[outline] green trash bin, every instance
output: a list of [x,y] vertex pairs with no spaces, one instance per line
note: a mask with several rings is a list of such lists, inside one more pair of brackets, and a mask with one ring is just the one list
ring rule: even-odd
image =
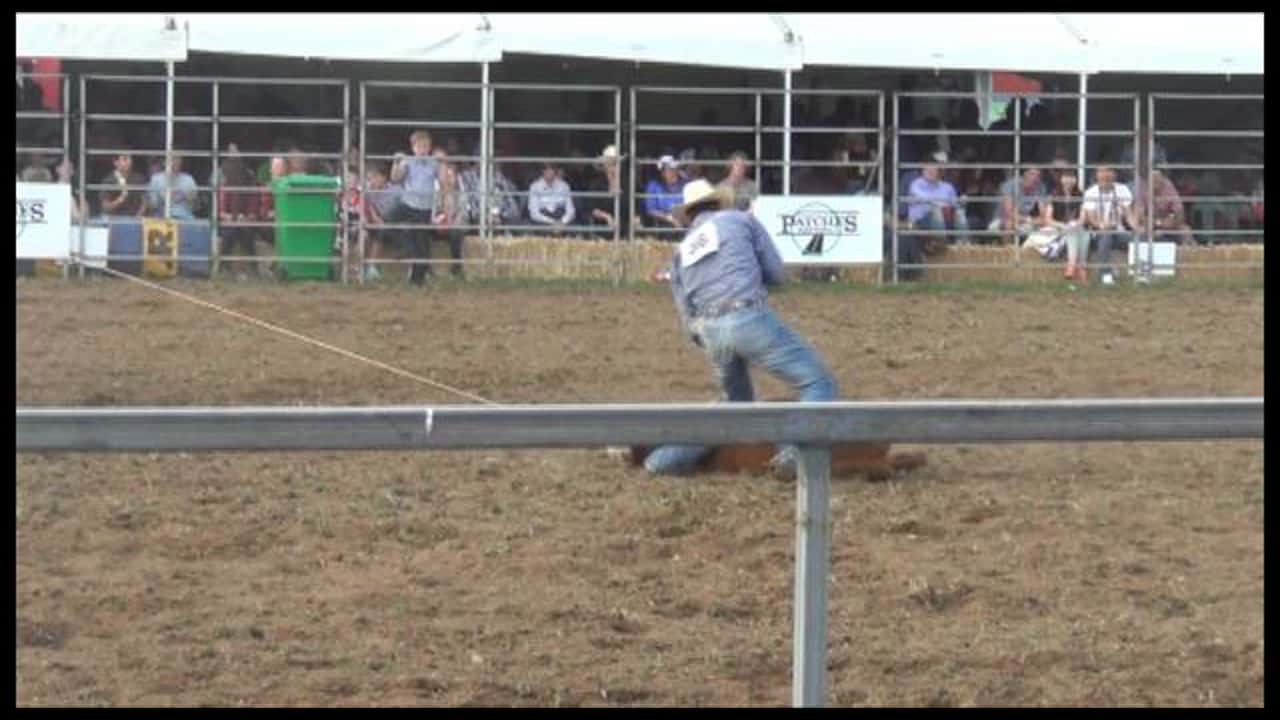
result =
[[[337,177],[298,174],[276,179],[271,185],[276,216],[276,257],[290,259],[277,261],[279,272],[283,279],[311,279],[330,280],[333,276],[332,259],[336,229],[336,197],[341,185]],[[329,227],[313,226],[289,226],[292,222],[309,223],[329,223]]]

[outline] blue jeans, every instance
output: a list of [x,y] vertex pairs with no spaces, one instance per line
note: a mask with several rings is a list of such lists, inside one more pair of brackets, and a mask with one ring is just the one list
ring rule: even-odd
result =
[[[835,381],[813,347],[788,327],[765,305],[732,312],[716,318],[696,319],[691,323],[691,329],[699,339],[711,363],[713,374],[720,388],[722,402],[750,402],[755,399],[749,370],[751,365],[758,365],[796,390],[800,401],[828,401],[836,399],[838,393]],[[693,470],[699,461],[711,452],[713,448],[697,445],[666,445],[653,450],[645,460],[645,468],[653,473],[679,475]],[[794,446],[781,446],[777,462],[794,464],[796,450]]]
[[1114,245],[1128,246],[1132,239],[1131,232],[1119,230],[1109,231],[1096,231],[1093,236],[1098,248],[1095,254],[1097,262],[1107,273],[1113,270],[1111,265],[1112,249]]

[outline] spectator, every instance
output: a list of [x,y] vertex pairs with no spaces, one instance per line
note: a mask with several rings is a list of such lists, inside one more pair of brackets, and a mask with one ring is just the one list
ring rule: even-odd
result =
[[432,215],[436,182],[439,168],[437,160],[431,156],[432,143],[430,132],[419,130],[411,134],[410,139],[413,156],[407,157],[402,153],[395,154],[390,177],[392,182],[401,184],[402,189],[398,196],[398,202],[389,217],[385,218],[389,223],[410,224],[419,226],[400,230],[413,257],[420,261],[412,263],[409,281],[415,285],[423,285],[426,275],[432,274],[429,265],[424,261],[429,259]]
[[292,175],[299,174],[307,174],[311,168],[309,159],[300,144],[294,143],[289,145],[286,156],[288,174]]
[[[265,207],[261,191],[256,188],[256,176],[241,157],[232,157],[223,162],[221,170],[222,183],[218,190],[219,234],[221,238],[220,255],[233,257],[239,254],[248,257],[256,256],[256,239],[259,234],[258,227],[245,226],[249,223],[262,223],[265,219]],[[246,260],[248,269],[257,267],[253,260]],[[245,271],[237,273],[237,279],[245,279]],[[237,249],[244,249],[238,254]]]
[[[1099,165],[1095,172],[1095,183],[1085,191],[1082,208],[1085,228],[1091,231],[1096,241],[1098,262],[1101,267],[1100,276],[1103,284],[1114,284],[1113,270],[1110,264],[1113,246],[1119,245],[1127,247],[1132,237],[1126,228],[1133,226],[1133,197],[1128,187],[1115,181],[1116,171],[1108,165]],[[1077,276],[1083,281],[1083,271]]]
[[41,155],[32,153],[29,157],[27,166],[22,171],[19,179],[23,182],[35,182],[50,183],[54,182],[54,173],[50,167],[48,159]]
[[663,155],[656,164],[661,177],[649,181],[644,188],[646,196],[642,202],[646,225],[659,228],[678,228],[679,226],[671,214],[673,208],[682,202],[682,194],[685,183],[680,174],[680,164],[670,155]]
[[[1122,182],[1136,184],[1138,179],[1147,177],[1152,166],[1150,155],[1150,143],[1152,136],[1151,128],[1145,124],[1139,127],[1136,143],[1129,143],[1122,154],[1121,165],[1125,166],[1123,172],[1119,174]],[[1157,142],[1154,146],[1155,166],[1161,166],[1168,163],[1168,157],[1165,148]],[[1136,156],[1136,177],[1134,167],[1135,163]]]
[[271,155],[263,159],[256,171],[256,176],[259,184],[268,185],[273,178],[272,167],[274,160],[278,158],[283,161],[287,154],[289,148],[294,146],[295,144],[287,140],[281,140],[272,144],[271,151]]
[[[437,239],[444,240],[448,245],[453,263],[450,271],[454,278],[462,279],[464,273],[462,262],[465,231],[456,226],[467,224],[466,211],[466,203],[460,191],[459,172],[449,161],[447,152],[438,148],[434,154],[439,164],[433,214],[433,223],[436,228],[434,234]],[[428,266],[427,274],[433,274]]]
[[1046,190],[1041,180],[1041,172],[1039,168],[1032,167],[1024,169],[1021,178],[1010,178],[1000,186],[998,193],[1001,197],[998,216],[987,229],[994,231],[1003,231],[1007,242],[1012,241],[1015,234],[1018,243],[1034,230],[1047,209]]
[[64,156],[62,162],[56,167],[57,183],[72,186],[71,220],[73,224],[81,224],[88,217],[88,208],[83,195],[74,189],[75,166],[69,158]]
[[851,194],[855,192],[855,183],[849,178],[849,153],[842,143],[838,143],[830,153],[826,161],[838,164],[834,165],[809,167],[796,173],[793,182],[796,194],[834,195]]
[[[1204,198],[1193,198],[1191,204],[1191,215],[1195,229],[1199,231],[1203,242],[1212,245],[1216,239],[1211,231],[1219,229],[1218,216],[1223,218],[1222,229],[1233,231],[1239,230],[1241,213],[1243,205],[1213,198],[1227,196],[1228,190],[1217,170],[1206,170],[1200,177],[1199,185],[1190,193]],[[1233,238],[1228,235],[1228,242]]]
[[[366,191],[363,198],[363,210],[366,231],[365,254],[366,262],[379,260],[384,257],[384,230],[380,227],[386,222],[385,218],[392,214],[399,200],[399,188],[389,183],[386,166],[382,163],[370,163],[366,169]],[[364,280],[369,281],[378,280],[382,275],[376,264],[366,264],[364,271]]]
[[150,178],[146,200],[146,213],[153,217],[165,217],[165,196],[168,189],[170,197],[170,217],[177,220],[191,220],[195,218],[194,209],[197,198],[197,186],[192,176],[182,170],[183,162],[181,155],[173,155],[170,172],[155,172]]
[[[1155,236],[1156,241],[1177,242],[1184,245],[1194,244],[1194,238],[1186,221],[1183,203],[1175,186],[1159,169],[1151,171],[1153,193],[1152,194]],[[1133,211],[1135,232],[1143,232],[1146,228],[1146,215],[1148,198],[1145,184],[1141,178],[1135,183]]]
[[[518,192],[515,186],[495,163],[491,168],[491,189],[487,200],[487,204],[491,227],[507,226],[520,224],[522,215],[521,205]],[[464,168],[459,175],[460,188],[473,188],[472,200],[468,202],[468,224],[480,225],[480,209],[481,167],[478,161]],[[476,147],[473,153],[477,158],[481,155],[480,148]]]
[[736,151],[730,155],[730,163],[727,177],[719,183],[719,188],[726,191],[732,199],[732,208],[748,213],[759,194],[756,182],[747,175],[750,165],[746,154],[741,151]]
[[[1088,232],[1084,229],[1083,200],[1075,170],[1069,167],[1058,171],[1056,185],[1048,207],[1046,228],[1051,228],[1064,243],[1067,257],[1066,267],[1063,274],[1064,279],[1077,280],[1082,284],[1087,283],[1087,275],[1084,266],[1087,262],[1089,239]],[[1055,259],[1051,256],[1047,259]]]
[[[913,180],[908,190],[908,221],[911,228],[918,230],[957,232],[960,244],[967,244],[967,220],[962,212],[958,212],[957,194],[953,184],[942,179],[939,163],[947,162],[945,153],[939,152],[933,158],[934,162],[923,165],[922,175]],[[945,244],[946,237],[911,235],[900,236],[900,248],[909,245],[937,246]],[[905,263],[919,262],[919,250],[913,247],[907,253],[915,258],[902,258]]]
[[[584,215],[591,224],[605,227],[624,235],[629,215],[627,204],[621,201],[621,186],[619,162],[621,157],[615,145],[609,145],[601,152],[597,166],[602,173],[592,176],[585,187],[588,192],[597,193],[607,193],[609,197],[597,196],[583,198]],[[623,222],[619,223],[614,212],[622,212]]]
[[534,224],[550,228],[554,234],[559,235],[575,218],[575,210],[570,186],[558,174],[559,168],[552,162],[543,163],[542,175],[529,186],[528,206],[529,218]]
[[680,175],[685,183],[700,179],[705,179],[704,173],[701,166],[697,161],[697,152],[692,148],[687,148],[680,153],[677,159],[680,167]]
[[847,136],[848,156],[849,162],[860,164],[850,168],[851,182],[855,194],[871,193],[878,180],[878,171],[875,166],[877,151],[869,146],[867,136],[860,133],[852,133]]
[[143,192],[141,188],[145,185],[143,179],[139,174],[132,172],[132,156],[128,154],[120,154],[113,159],[113,171],[101,180],[101,185],[119,188],[116,192],[104,189],[98,193],[100,214],[109,219],[132,218],[141,214],[143,205]]

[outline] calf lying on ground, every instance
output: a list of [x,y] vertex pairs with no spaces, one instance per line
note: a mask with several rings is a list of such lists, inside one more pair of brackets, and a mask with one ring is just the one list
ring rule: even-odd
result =
[[[889,443],[841,443],[831,446],[831,476],[836,478],[863,475],[869,480],[884,480],[901,471],[906,471],[925,465],[927,461],[923,452],[909,452],[891,453]],[[749,443],[719,446],[698,464],[695,473],[723,472],[762,475],[769,472],[769,461],[778,451],[772,443]],[[653,448],[633,445],[624,456],[629,465],[640,467]]]

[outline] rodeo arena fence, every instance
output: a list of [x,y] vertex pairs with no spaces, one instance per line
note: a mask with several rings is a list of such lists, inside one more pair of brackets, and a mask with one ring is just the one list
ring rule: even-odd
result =
[[[875,282],[896,282],[926,270],[944,279],[956,269],[1021,270],[1042,260],[1024,247],[1026,232],[1000,224],[1002,195],[970,193],[958,186],[958,201],[943,226],[921,227],[909,221],[910,178],[932,163],[945,175],[999,171],[1006,180],[1029,168],[1076,171],[1081,190],[1089,186],[1098,165],[1109,165],[1144,191],[1133,198],[1148,219],[1157,206],[1155,173],[1213,174],[1212,181],[1178,189],[1191,223],[1173,229],[1149,223],[1132,229],[1128,261],[1117,263],[1138,281],[1195,267],[1262,269],[1261,253],[1208,258],[1195,243],[1239,246],[1241,240],[1261,237],[1262,184],[1244,193],[1239,179],[1262,173],[1263,163],[1217,161],[1238,156],[1230,143],[1262,143],[1263,129],[1219,130],[1188,126],[1180,109],[1196,106],[1226,111],[1263,101],[1264,95],[1150,93],[1143,98],[1133,93],[1008,92],[1007,129],[930,127],[906,119],[902,103],[986,101],[980,92],[893,92],[829,89],[622,86],[489,82],[487,63],[480,83],[352,81],[337,79],[99,75],[55,75],[61,97],[58,110],[18,111],[17,156],[52,155],[79,160],[73,187],[84,216],[76,222],[72,256],[80,274],[109,264],[125,272],[216,277],[227,263],[270,263],[278,275],[365,283],[371,268],[418,263],[497,267],[574,264],[619,282],[636,269],[639,248],[678,240],[679,228],[645,221],[646,182],[660,158],[655,151],[692,138],[711,138],[746,152],[760,196],[825,194],[805,185],[814,172],[833,168],[858,179],[844,193],[879,198],[885,215],[883,251],[874,254]],[[442,224],[389,223],[373,228],[361,206],[371,194],[366,170],[395,159],[385,148],[408,149],[408,134],[418,128],[445,135],[462,150],[449,153],[467,212]],[[617,150],[618,184],[611,190],[570,188],[574,202],[613,208],[611,223],[595,222],[586,210],[553,231],[528,219],[529,188],[512,186],[509,170],[550,162],[561,168],[597,169],[606,144]],[[189,159],[201,164],[193,196],[174,203],[172,186],[101,184],[92,174],[118,154]],[[301,220],[288,213],[248,215],[219,212],[226,193],[271,194],[276,202],[319,195],[333,206],[329,215]],[[1009,143],[1006,163],[956,154],[935,159],[907,152],[907,145],[934,135],[962,146],[968,139]],[[446,260],[410,242],[408,256],[374,257],[369,240],[422,230],[466,249]],[[89,214],[86,197],[120,189],[162,196],[140,215]],[[309,132],[309,146],[240,151],[239,139],[264,127]],[[1077,103],[1076,127],[1024,128],[1023,115],[1038,103]],[[793,104],[826,100],[862,107],[839,125],[792,117]],[[291,175],[314,163],[328,180],[268,190],[265,169],[273,158],[285,158]],[[1170,162],[1160,142],[1192,136],[1212,147],[1214,162]],[[125,147],[108,128],[125,124],[151,126],[165,142]],[[228,184],[221,169],[229,159],[259,164],[258,186]],[[1077,150],[1065,167],[1023,146],[1054,139]],[[238,253],[236,240],[252,229],[274,246],[274,256]],[[792,141],[826,149],[855,137],[866,153],[792,152]],[[265,88],[295,100],[256,107],[245,91]],[[306,230],[323,232],[331,247],[316,249],[287,240]],[[436,99],[428,113],[394,109],[404,96]],[[711,108],[715,121],[683,122],[672,109]],[[127,89],[145,111],[117,112],[114,106]],[[714,153],[692,161],[703,168],[726,168],[731,161]],[[1139,149],[1121,158],[1098,153],[1103,144]],[[806,258],[798,264],[855,266],[859,261]],[[591,152],[538,152],[539,147],[567,147],[570,141]],[[532,106],[551,120],[533,121],[525,117]],[[572,109],[585,105],[595,109],[585,120]],[[23,81],[47,80],[50,75],[27,73]],[[1021,204],[1021,184],[1014,182],[1014,204]],[[1105,257],[1085,263],[1090,268],[1109,263]],[[1048,201],[1066,200],[1051,189]],[[1248,229],[1239,225],[1253,211]]]
[[826,689],[827,583],[830,572],[830,444],[839,442],[974,443],[1218,440],[1264,438],[1264,402],[1256,398],[1133,399],[790,403],[742,403],[713,405],[598,405],[471,407],[263,408],[16,408],[17,452],[134,452],[396,450],[595,447],[616,444],[771,442],[798,444],[794,578],[792,702],[796,706],[822,706]]

